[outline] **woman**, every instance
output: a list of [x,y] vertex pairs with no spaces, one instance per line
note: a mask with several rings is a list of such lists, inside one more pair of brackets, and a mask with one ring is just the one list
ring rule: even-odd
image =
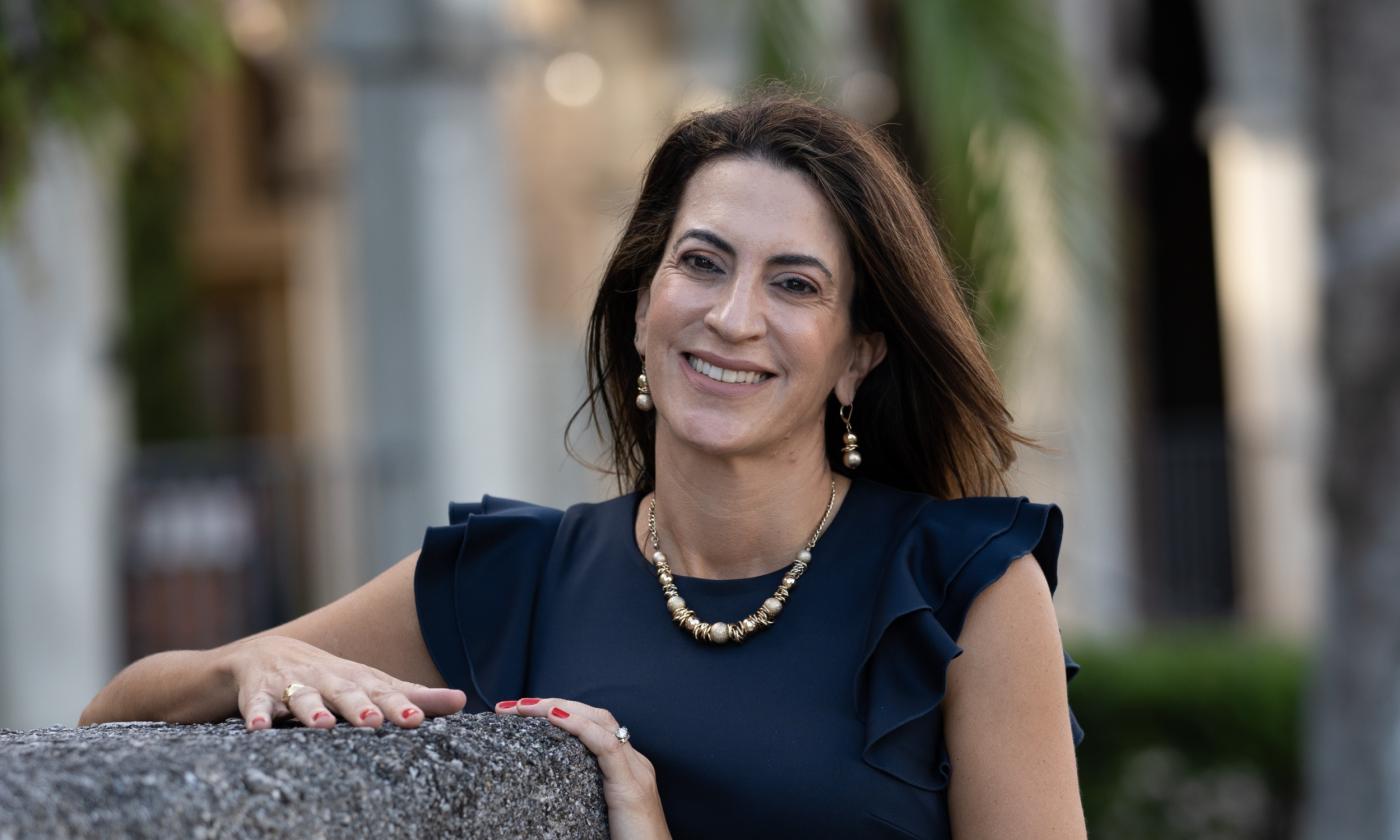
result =
[[1051,602],[1062,523],[1057,508],[996,495],[1017,443],[1000,391],[912,182],[878,135],[799,98],[768,94],[733,108],[694,115],[672,129],[649,165],[637,205],[606,271],[589,328],[589,411],[596,425],[610,429],[612,462],[625,496],[561,511],[491,497],[450,508],[451,525],[429,529],[421,549],[357,591],[296,621],[210,652],[168,652],[135,662],[90,703],[83,722],[118,719],[219,720],[236,710],[254,730],[291,715],[307,726],[418,724],[426,717],[466,710],[541,716],[580,738],[600,759],[613,837],[713,836],[1084,837],[1073,748],[1081,734],[1067,706],[1065,685],[1077,668],[1063,651]]

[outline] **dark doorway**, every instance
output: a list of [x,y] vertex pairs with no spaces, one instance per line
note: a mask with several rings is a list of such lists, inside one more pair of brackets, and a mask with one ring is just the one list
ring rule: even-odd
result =
[[1136,63],[1151,101],[1141,130],[1123,141],[1129,204],[1139,209],[1132,259],[1137,376],[1140,523],[1143,535],[1140,600],[1147,617],[1159,620],[1224,619],[1234,614],[1236,597],[1230,534],[1228,457],[1208,161],[1200,125],[1209,90],[1202,26],[1196,2],[1151,0],[1142,6],[1127,59]]

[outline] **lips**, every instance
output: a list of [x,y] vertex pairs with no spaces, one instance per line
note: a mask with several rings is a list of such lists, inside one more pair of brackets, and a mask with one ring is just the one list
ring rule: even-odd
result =
[[722,357],[705,357],[698,354],[685,353],[684,357],[687,365],[695,372],[713,381],[726,384],[751,385],[758,384],[772,377],[772,373],[747,363],[730,361],[726,359],[721,361]]

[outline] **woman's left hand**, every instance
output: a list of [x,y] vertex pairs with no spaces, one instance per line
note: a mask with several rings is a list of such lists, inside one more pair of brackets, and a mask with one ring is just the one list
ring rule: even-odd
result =
[[555,698],[522,698],[516,701],[501,701],[494,710],[499,714],[513,714],[546,718],[554,725],[578,737],[596,756],[604,776],[604,793],[607,806],[611,840],[669,840],[670,834],[666,824],[652,763],[627,742],[619,741],[616,736],[619,724],[609,711],[574,701]]

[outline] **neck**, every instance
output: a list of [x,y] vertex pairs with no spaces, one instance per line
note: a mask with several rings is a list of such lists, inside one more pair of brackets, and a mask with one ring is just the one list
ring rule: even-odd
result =
[[[830,500],[831,480],[837,481],[837,496],[828,523],[835,517],[850,481],[831,472],[820,434],[773,454],[720,459],[686,446],[664,431],[664,424],[659,424],[656,446],[656,528],[661,547],[674,573],[690,577],[729,579],[760,576],[789,566],[814,533]],[[648,557],[652,551],[647,522],[649,497],[643,498],[638,517],[638,543]]]

